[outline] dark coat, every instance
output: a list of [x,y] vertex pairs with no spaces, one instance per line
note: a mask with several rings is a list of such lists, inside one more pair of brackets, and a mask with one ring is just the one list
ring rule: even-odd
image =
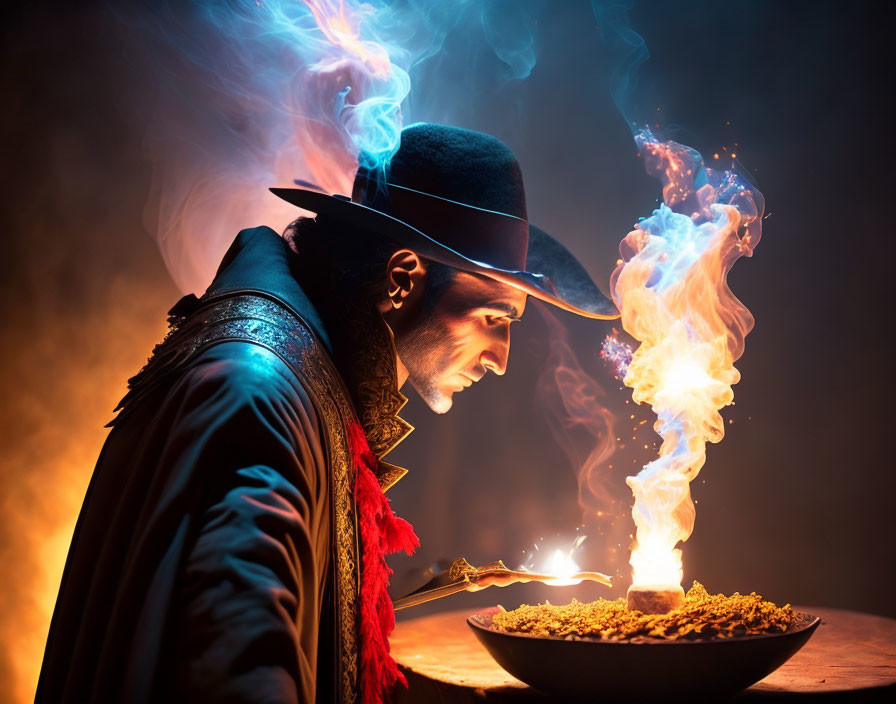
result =
[[227,254],[210,289],[202,299],[187,297],[174,309],[176,328],[131,386],[97,463],[73,538],[52,623],[36,698],[36,702],[153,702],[170,700],[252,702],[351,701],[356,695],[356,633],[352,633],[357,583],[354,508],[343,424],[355,417],[351,396],[331,360],[331,339],[316,309],[297,282],[290,265],[292,255],[281,238],[265,227],[242,232]]

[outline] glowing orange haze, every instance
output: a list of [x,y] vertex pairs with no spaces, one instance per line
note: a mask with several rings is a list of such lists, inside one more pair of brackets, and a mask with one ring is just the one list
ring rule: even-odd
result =
[[[4,398],[5,457],[13,474],[5,478],[0,531],[9,543],[2,547],[7,578],[3,587],[9,604],[15,607],[0,620],[0,635],[7,649],[4,671],[9,681],[0,682],[0,700],[21,703],[32,701],[44,650],[48,628],[75,523],[97,456],[108,431],[103,426],[112,417],[111,411],[125,391],[126,379],[137,371],[165,330],[165,312],[176,295],[167,281],[135,282],[144,272],[132,271],[130,281],[124,276],[108,285],[102,298],[93,299],[91,309],[75,315],[52,312],[48,305],[58,308],[58,301],[44,301],[36,306],[40,327],[24,347],[19,337],[3,339],[3,387],[16,390]],[[28,322],[12,321],[16,329],[27,332]]]

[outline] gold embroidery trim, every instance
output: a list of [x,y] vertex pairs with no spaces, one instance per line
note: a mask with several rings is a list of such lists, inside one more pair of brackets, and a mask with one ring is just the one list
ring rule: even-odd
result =
[[379,461],[379,469],[377,477],[381,490],[385,493],[406,474],[408,470],[383,461]]

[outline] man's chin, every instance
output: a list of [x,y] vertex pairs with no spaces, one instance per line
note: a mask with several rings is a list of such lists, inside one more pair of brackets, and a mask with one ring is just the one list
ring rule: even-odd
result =
[[439,399],[431,400],[424,399],[433,411],[438,414],[445,414],[450,410],[453,404],[453,400],[451,396],[440,395]]
[[434,412],[438,414],[445,414],[450,410],[453,404],[453,392],[447,393],[433,387],[421,388],[412,382],[415,389],[423,400],[430,408]]

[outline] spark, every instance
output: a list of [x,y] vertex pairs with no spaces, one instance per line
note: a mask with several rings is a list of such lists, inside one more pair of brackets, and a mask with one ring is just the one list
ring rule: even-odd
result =
[[624,378],[626,374],[634,353],[632,347],[619,339],[617,330],[613,329],[611,334],[608,334],[601,345],[600,357],[614,365],[615,372],[615,376],[620,379]]

